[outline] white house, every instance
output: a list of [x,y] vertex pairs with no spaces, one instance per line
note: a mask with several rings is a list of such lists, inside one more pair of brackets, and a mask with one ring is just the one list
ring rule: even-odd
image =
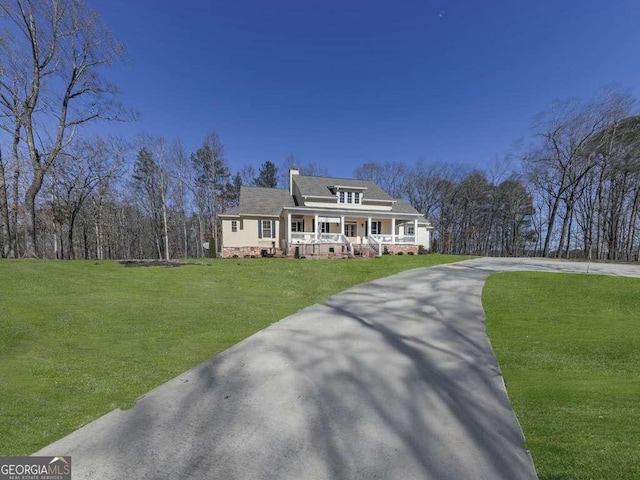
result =
[[223,257],[277,254],[288,256],[331,256],[380,255],[386,251],[390,253],[407,252],[417,252],[420,245],[429,250],[431,225],[417,210],[404,200],[392,198],[374,183],[370,181],[299,175],[298,169],[292,168],[289,173],[289,189],[250,187],[241,187],[239,206],[219,216],[222,220],[222,243],[220,252]]

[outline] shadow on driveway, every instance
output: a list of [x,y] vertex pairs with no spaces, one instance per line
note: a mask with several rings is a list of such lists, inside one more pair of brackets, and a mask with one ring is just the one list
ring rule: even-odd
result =
[[[530,260],[482,259],[407,272],[352,288],[283,320],[143,396],[130,411],[114,411],[38,452],[44,455],[73,455],[73,479],[169,478],[212,479],[419,479],[492,480],[536,479],[530,455],[522,448],[523,436],[506,394],[500,371],[485,331],[480,292],[489,274],[504,270],[585,271],[586,265]],[[638,276],[638,267],[609,273]]]

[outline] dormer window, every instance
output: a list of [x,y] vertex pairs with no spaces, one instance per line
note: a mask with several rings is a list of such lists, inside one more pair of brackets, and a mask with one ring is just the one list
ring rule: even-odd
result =
[[341,190],[339,193],[339,203],[344,204],[361,204],[361,198],[362,192],[346,191]]

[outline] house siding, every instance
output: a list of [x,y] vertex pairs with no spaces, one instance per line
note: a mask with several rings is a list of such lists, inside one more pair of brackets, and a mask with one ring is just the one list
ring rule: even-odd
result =
[[423,246],[426,250],[430,250],[430,231],[425,227],[427,226],[419,225],[418,230],[418,234],[417,241],[418,245],[419,245]]
[[[280,221],[275,219],[267,218],[255,218],[245,217],[236,220],[226,219],[222,220],[223,244],[222,257],[232,256],[236,253],[238,256],[253,255],[260,255],[261,250],[265,249],[272,253],[279,253],[276,251],[272,251],[275,242],[275,249],[279,251],[279,237]],[[274,228],[271,237],[259,238],[260,229],[258,223],[263,220],[274,222]],[[233,233],[232,229],[232,221],[238,221],[238,231]]]
[[365,202],[362,204],[337,203],[337,199],[323,201],[317,200],[305,201],[305,207],[314,208],[324,208],[343,209],[347,208],[352,211],[370,211],[389,212],[393,210],[391,205],[370,204]]

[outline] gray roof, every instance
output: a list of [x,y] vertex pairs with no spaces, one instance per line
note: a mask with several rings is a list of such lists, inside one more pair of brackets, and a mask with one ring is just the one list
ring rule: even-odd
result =
[[349,186],[361,188],[366,188],[364,195],[364,199],[383,200],[394,200],[372,181],[351,179],[336,178],[330,177],[321,177],[294,175],[292,178],[294,183],[298,186],[301,196],[334,196],[329,188],[335,186]]
[[279,216],[283,207],[291,207],[295,206],[293,199],[289,193],[288,189],[269,188],[242,186],[240,192],[240,205],[226,212],[227,215],[235,215],[246,214]]
[[[227,211],[224,215],[258,215],[279,216],[283,208],[296,206],[294,199],[289,193],[288,189],[269,188],[242,186],[240,192],[240,205]],[[332,196],[329,187],[337,186],[366,188],[363,197],[378,200],[395,200],[374,183],[370,181],[327,177],[293,176],[294,181],[303,195],[316,196]],[[392,207],[392,212],[402,214],[421,215],[418,211],[406,201],[401,199],[396,199]]]
[[404,200],[398,199],[392,208],[392,212],[397,213],[416,214],[421,215],[411,204]]

